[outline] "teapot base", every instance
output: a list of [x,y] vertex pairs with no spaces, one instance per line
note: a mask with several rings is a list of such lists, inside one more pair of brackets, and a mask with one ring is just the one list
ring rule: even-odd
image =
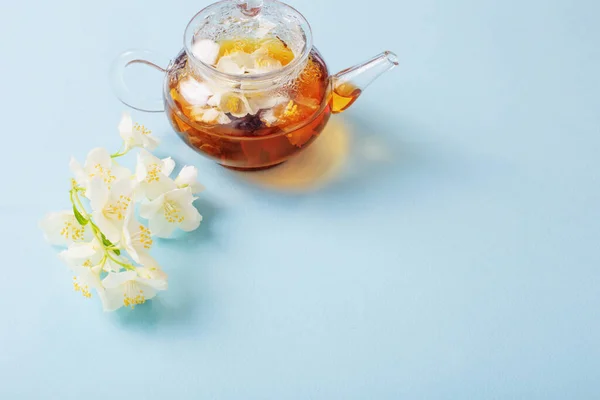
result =
[[270,165],[258,167],[239,167],[229,166],[224,164],[218,163],[220,165],[225,168],[236,171],[243,172],[253,172],[267,170],[278,166],[286,162],[288,160],[286,160]]

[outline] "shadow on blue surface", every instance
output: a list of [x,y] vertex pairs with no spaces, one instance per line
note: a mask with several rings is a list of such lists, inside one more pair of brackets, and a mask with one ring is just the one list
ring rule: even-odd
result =
[[[385,196],[394,201],[395,206],[405,205],[436,198],[443,194],[455,193],[466,190],[474,191],[476,197],[479,190],[490,190],[489,185],[496,178],[507,175],[516,180],[514,167],[504,157],[485,153],[466,152],[461,143],[449,138],[457,134],[450,131],[432,137],[426,126],[415,125],[408,121],[395,121],[373,108],[357,114],[334,116],[320,137],[306,150],[283,164],[268,170],[255,172],[242,172],[228,171],[232,178],[247,188],[254,197],[263,199],[283,200],[282,207],[287,208],[308,199],[322,203],[331,214],[342,208],[331,207],[328,202],[338,202],[355,209],[374,205],[373,201]],[[273,201],[270,205],[275,206],[279,202]],[[501,190],[493,186],[492,190]]]
[[167,330],[181,334],[198,324],[191,323],[198,313],[197,307],[199,302],[195,293],[192,298],[192,294],[183,287],[175,304],[164,299],[166,295],[162,293],[158,297],[143,304],[136,306],[134,310],[127,308],[120,309],[112,316],[115,323],[125,329],[151,334],[155,332]]
[[386,170],[394,170],[401,164],[409,162],[399,129],[382,125],[377,122],[385,119],[372,116],[370,118],[360,117],[334,116],[316,141],[301,153],[281,165],[264,171],[242,172],[231,171],[231,174],[239,181],[274,192],[298,195],[333,189],[338,190],[359,185],[366,185],[369,180],[383,175]]

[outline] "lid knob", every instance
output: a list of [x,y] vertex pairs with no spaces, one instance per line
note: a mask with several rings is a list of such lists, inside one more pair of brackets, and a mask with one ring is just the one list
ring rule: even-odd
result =
[[240,0],[240,2],[239,6],[243,14],[250,17],[254,17],[258,15],[260,12],[262,7],[263,1],[264,0]]

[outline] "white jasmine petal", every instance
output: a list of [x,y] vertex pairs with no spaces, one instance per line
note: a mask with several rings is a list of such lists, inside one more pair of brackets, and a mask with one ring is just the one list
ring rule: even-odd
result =
[[175,162],[171,157],[167,157],[167,158],[162,159],[163,165],[162,173],[168,177],[171,174],[175,167]]
[[141,263],[145,256],[149,257],[147,254],[153,245],[153,241],[151,237],[151,231],[135,218],[134,211],[132,208],[128,213],[125,220],[123,228],[122,245],[134,261]]
[[139,276],[146,279],[167,280],[168,276],[156,263],[148,263],[143,265],[150,265],[147,267],[141,267],[135,268]]
[[217,70],[226,73],[234,75],[243,75],[246,70],[239,65],[229,56],[222,56],[219,60],[216,66]]
[[273,109],[269,109],[262,113],[261,112],[260,118],[265,124],[265,125],[269,127],[276,123],[278,119],[275,115]]
[[174,167],[174,162],[169,158],[162,161],[150,153],[144,150],[139,151],[136,172],[136,178],[139,183],[139,191],[145,195],[148,199],[154,199],[163,193],[174,189],[176,186],[173,181],[168,176],[172,171]]
[[212,65],[216,62],[220,49],[220,45],[217,43],[209,39],[202,39],[194,42],[192,46],[192,52],[195,57],[205,63]]
[[62,251],[59,255],[61,259],[68,263],[72,263],[76,264],[80,261],[84,261],[92,258],[95,265],[101,258],[103,249],[101,245],[100,246],[95,238],[92,242],[78,243],[74,243],[69,246],[67,250]]
[[194,106],[189,109],[190,115],[191,118],[197,121],[201,121],[204,114],[209,108],[205,106]]
[[134,271],[128,271],[130,270],[119,273],[109,274],[103,279],[102,283],[105,288],[110,289],[117,287],[128,281],[136,278],[138,274]]
[[151,132],[142,125],[138,124],[134,124],[132,119],[129,113],[124,113],[119,124],[118,128],[120,135],[126,145],[125,152],[132,148],[139,147],[146,148],[152,151],[158,145],[159,141],[151,135]]
[[75,242],[81,242],[91,240],[92,236],[93,236],[89,225],[81,226],[75,217],[72,210],[67,210],[65,211],[48,213],[40,222],[40,227],[43,231],[46,239],[50,244],[58,246],[66,246]]
[[219,108],[225,113],[229,113],[235,117],[243,117],[249,114],[253,114],[258,110],[253,110],[250,105],[246,97],[238,93],[231,92],[227,93],[223,93],[221,96]]
[[106,259],[102,269],[107,272],[117,272],[121,271],[123,267],[118,263],[116,261],[126,264],[128,264],[132,261],[121,256],[117,256],[116,254],[111,254],[111,257]]
[[208,122],[214,121],[218,116],[219,115],[219,111],[214,108],[210,108],[203,114],[202,119],[203,121]]
[[102,232],[112,243],[116,243],[120,240],[123,224],[128,211],[132,204],[133,190],[133,182],[129,179],[123,179],[115,182],[110,190],[104,186],[99,178],[94,178],[91,182],[89,191],[91,195],[90,202],[93,211],[92,216],[95,223]]
[[81,293],[84,297],[88,298],[92,297],[91,289],[95,289],[102,300],[104,297],[104,288],[102,287],[100,278],[101,266],[97,265],[92,267],[86,266],[78,265],[71,268],[76,275],[73,279],[73,286],[75,291]]
[[140,205],[139,213],[141,217],[145,219],[149,219],[159,212],[163,206],[162,201],[158,200],[165,196],[163,194],[156,199],[152,201],[143,201]]
[[206,105],[207,100],[212,94],[211,90],[205,83],[199,82],[196,80],[189,77],[179,82],[179,92],[184,98],[187,101],[192,105],[197,106],[202,106]]
[[196,210],[195,214],[194,212],[189,213],[189,217],[182,221],[180,225],[179,226],[180,229],[186,232],[190,232],[197,229],[200,225],[202,221],[203,217],[198,213],[196,209],[195,208],[193,209]]
[[88,197],[90,200],[90,204],[93,210],[101,210],[108,201],[109,200],[110,190],[103,182],[101,178],[97,177],[91,180],[87,192]]
[[249,103],[252,108],[256,110],[265,109],[269,109],[281,104],[286,104],[289,100],[289,98],[282,96],[258,95],[256,95],[248,99]]
[[126,141],[129,139],[133,130],[133,121],[131,116],[128,112],[124,112],[122,115],[121,119],[118,126],[118,130],[122,139]]
[[259,26],[255,31],[255,33],[256,37],[261,38],[267,35],[271,30],[277,26],[276,24],[268,20],[262,20],[259,22]]
[[87,182],[88,178],[86,173],[84,169],[78,161],[73,157],[72,156],[69,163],[69,167],[73,174],[76,182],[81,185],[84,186],[83,182]]
[[164,193],[152,201],[142,203],[140,210],[140,216],[149,220],[149,227],[153,234],[159,237],[165,238],[170,237],[175,229],[179,228],[185,231],[190,231],[196,229],[199,225],[202,219],[198,211],[193,205],[194,198],[190,187],[181,189],[177,189]]
[[100,283],[100,272],[102,268],[100,264],[104,258],[103,246],[94,238],[92,241],[84,243],[74,243],[70,245],[68,249],[59,253],[59,257],[66,263],[76,276],[73,279],[73,284],[75,291],[80,292],[84,297],[88,298],[92,296],[91,291],[95,288],[102,297],[103,288]]
[[131,175],[130,171],[120,166],[111,158],[109,152],[104,148],[97,148],[90,151],[86,160],[84,168],[88,174],[88,178],[91,179],[94,177],[101,177],[105,184],[109,186],[115,181],[119,179],[125,178]]
[[184,166],[176,178],[175,182],[178,188],[182,188],[189,187],[193,194],[198,193],[204,190],[204,186],[197,181],[198,177],[198,171],[196,167],[192,166]]
[[237,64],[241,68],[245,71],[247,71],[255,66],[255,60],[253,56],[247,53],[243,52],[234,52],[225,57],[228,58]]
[[277,70],[282,68],[282,65],[280,61],[270,57],[266,56],[259,56],[254,59],[254,65],[250,68],[247,69],[248,72],[254,74],[258,74],[270,72]]
[[[156,296],[158,291],[166,290],[168,285],[165,279],[156,279],[140,276],[137,271],[126,271],[117,273],[110,273],[101,281],[105,291],[105,295],[103,301],[104,311],[114,311],[124,306],[133,308],[137,305],[142,304],[146,301]],[[141,270],[143,276],[148,276],[147,270]]]
[[248,68],[248,72],[255,74],[262,73],[270,72],[282,68],[283,66],[280,61],[274,58],[269,55],[269,50],[265,47],[261,47],[256,50],[250,54],[253,64]]
[[70,166],[75,176],[76,182],[87,190],[90,180],[95,177],[100,178],[107,187],[110,187],[116,180],[128,177],[132,174],[128,169],[117,164],[110,156],[107,150],[103,148],[95,148],[89,152],[83,167],[74,159],[71,159]]
[[215,107],[219,106],[221,98],[221,93],[216,93],[208,99],[207,104],[208,105],[214,107]]
[[218,117],[216,121],[219,124],[226,125],[224,124],[228,124],[232,121],[231,120],[225,113],[221,112]]

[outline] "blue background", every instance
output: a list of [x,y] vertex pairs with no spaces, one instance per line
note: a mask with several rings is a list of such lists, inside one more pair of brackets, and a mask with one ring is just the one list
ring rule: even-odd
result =
[[[312,24],[316,44],[334,72],[389,48],[399,53],[401,66],[374,83],[348,112],[334,118],[326,133],[300,159],[272,172],[252,175],[236,174],[198,156],[176,137],[163,114],[132,113],[164,141],[157,154],[172,155],[179,164],[195,164],[207,189],[197,204],[206,219],[200,229],[175,241],[159,241],[154,254],[170,275],[170,290],[133,312],[103,313],[97,297],[87,301],[72,290],[70,273],[36,227],[44,213],[68,207],[69,156],[83,160],[91,147],[119,148],[116,126],[125,107],[113,97],[107,72],[116,54],[129,48],[149,48],[171,57],[180,51],[185,23],[208,2],[189,1],[109,0],[101,2],[57,0],[3,3],[0,13],[3,139],[0,250],[2,255],[0,353],[0,398],[113,399],[368,399],[591,399],[600,397],[600,157],[600,3],[595,0],[548,1],[434,0],[340,0],[292,2]],[[145,91],[160,93],[160,75],[139,67]]]

